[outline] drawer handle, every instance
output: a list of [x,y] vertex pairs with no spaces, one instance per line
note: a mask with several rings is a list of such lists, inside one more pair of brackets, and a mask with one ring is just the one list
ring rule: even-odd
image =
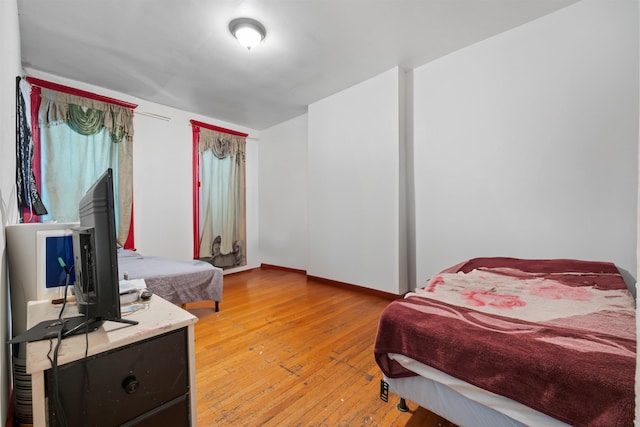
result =
[[135,392],[139,386],[139,382],[135,376],[131,375],[125,378],[122,383],[122,386],[127,394],[131,394]]

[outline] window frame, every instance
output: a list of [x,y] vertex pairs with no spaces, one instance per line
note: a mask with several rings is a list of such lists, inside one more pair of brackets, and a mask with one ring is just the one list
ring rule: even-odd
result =
[[210,130],[247,138],[249,134],[209,124],[195,120],[190,120],[192,131],[192,185],[193,207],[193,259],[199,259],[200,239],[200,198],[201,194],[200,167],[200,155],[198,147],[199,143],[199,131],[201,127]]

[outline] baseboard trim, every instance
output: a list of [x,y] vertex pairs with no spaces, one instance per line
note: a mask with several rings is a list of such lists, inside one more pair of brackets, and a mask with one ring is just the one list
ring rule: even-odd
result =
[[291,267],[286,267],[269,264],[262,263],[260,268],[271,269],[275,269],[285,271],[298,273],[306,275],[306,270],[290,268]]
[[345,289],[373,295],[390,300],[394,300],[403,298],[403,295],[399,295],[387,292],[348,283],[333,280],[307,274],[306,270],[297,269],[269,264],[262,263],[260,268],[269,269],[273,269],[302,274],[306,275],[307,279],[315,281],[324,284]]
[[337,287],[344,289],[351,290],[376,296],[384,298],[390,300],[394,300],[403,298],[403,295],[399,295],[387,292],[348,283],[333,280],[320,277],[307,275],[307,279],[316,281],[325,284],[332,286]]
[[256,270],[261,268],[259,265],[258,267],[254,267],[243,269],[238,269],[230,271],[223,271],[223,276],[225,276],[243,273],[245,272],[249,272],[253,270]]

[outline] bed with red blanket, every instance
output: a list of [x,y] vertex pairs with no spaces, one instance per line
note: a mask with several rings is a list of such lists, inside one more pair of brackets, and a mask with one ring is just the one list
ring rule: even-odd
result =
[[[526,260],[510,258],[476,258],[447,269],[432,278],[427,286],[391,303],[381,314],[374,352],[376,360],[393,392],[438,413],[458,425],[530,425],[633,426],[635,402],[634,385],[636,358],[635,302],[615,265],[610,263],[572,260]],[[486,410],[487,421],[480,412]]]

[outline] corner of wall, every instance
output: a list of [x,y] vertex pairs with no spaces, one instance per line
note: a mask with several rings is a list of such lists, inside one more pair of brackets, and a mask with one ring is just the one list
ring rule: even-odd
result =
[[[4,227],[8,224],[15,222],[14,213],[18,211],[15,190],[15,78],[22,73],[20,54],[20,43],[17,0],[0,1],[0,37],[3,41],[0,45],[0,55],[3,59],[3,67],[0,67],[0,222],[2,229],[0,244],[0,327],[2,342],[6,342],[10,333],[8,284]],[[9,403],[11,374],[9,345],[3,344],[0,348],[0,420],[4,424],[9,412]]]
[[404,229],[400,232],[407,238],[404,242],[404,249],[406,253],[405,264],[406,262],[407,276],[405,282],[406,287],[405,292],[416,287],[417,280],[416,271],[416,232],[415,209],[415,193],[414,156],[414,135],[413,131],[414,117],[413,99],[414,81],[414,75],[413,70],[408,70],[403,74],[402,83],[400,88],[401,98],[401,108],[402,114],[400,122],[400,126],[403,131],[401,135],[401,165],[400,170],[404,172],[403,176],[404,182],[403,199],[401,202],[404,208],[403,216],[404,222]]

